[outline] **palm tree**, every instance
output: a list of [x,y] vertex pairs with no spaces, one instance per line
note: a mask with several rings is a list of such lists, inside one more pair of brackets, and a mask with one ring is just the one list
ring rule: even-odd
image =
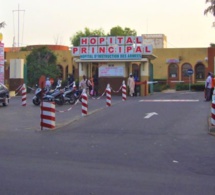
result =
[[3,29],[6,24],[5,22],[1,22],[0,25],[0,30],[2,27]]
[[213,14],[214,17],[215,15],[215,0],[206,0],[206,3],[210,3],[210,6],[204,10],[204,15],[207,15],[209,13]]

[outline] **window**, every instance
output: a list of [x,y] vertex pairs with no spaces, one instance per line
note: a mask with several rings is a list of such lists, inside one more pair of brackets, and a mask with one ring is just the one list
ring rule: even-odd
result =
[[204,65],[199,63],[199,64],[196,65],[195,70],[195,75],[196,79],[201,79],[199,80],[204,79],[205,79],[205,66]]
[[178,65],[176,64],[170,64],[169,67],[169,77],[172,78],[177,78],[178,76]]
[[187,70],[190,69],[192,69],[192,66],[190,64],[186,63],[182,65],[182,77],[189,77],[188,73],[187,75]]

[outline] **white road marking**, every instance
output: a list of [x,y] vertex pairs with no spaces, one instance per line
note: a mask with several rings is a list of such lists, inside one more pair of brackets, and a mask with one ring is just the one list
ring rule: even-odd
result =
[[139,100],[139,102],[199,102],[199,100],[195,99],[197,100],[193,99],[155,99],[151,100]]
[[152,113],[147,113],[147,115],[143,118],[147,119],[153,116],[154,115],[159,115],[155,112],[150,112]]

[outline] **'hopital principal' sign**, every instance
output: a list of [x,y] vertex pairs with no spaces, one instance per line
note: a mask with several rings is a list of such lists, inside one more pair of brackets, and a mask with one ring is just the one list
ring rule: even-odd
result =
[[72,47],[72,55],[75,56],[80,56],[80,59],[139,59],[141,58],[143,54],[152,54],[152,45],[142,45],[142,36],[114,36],[108,37],[110,36],[106,37],[81,37],[80,40],[80,46],[76,47]]

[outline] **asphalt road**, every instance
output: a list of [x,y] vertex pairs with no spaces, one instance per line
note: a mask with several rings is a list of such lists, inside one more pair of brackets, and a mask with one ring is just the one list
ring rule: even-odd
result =
[[[215,143],[215,137],[208,134],[208,120],[211,106],[209,102],[203,102],[203,93],[187,92],[167,93],[158,93],[145,97],[129,97],[124,103],[119,96],[112,99],[112,107],[105,107],[104,100],[90,100],[89,105],[91,109],[88,116],[71,119],[81,115],[80,106],[74,107],[73,112],[65,112],[59,114],[67,114],[69,122],[60,115],[57,120],[60,124],[56,130],[50,130],[40,131],[35,121],[30,129],[29,123],[17,121],[22,113],[25,113],[24,118],[33,121],[31,116],[37,116],[36,112],[37,108],[30,104],[26,106],[28,112],[22,110],[13,115],[8,109],[12,106],[23,109],[14,99],[8,107],[0,107],[0,113],[5,115],[0,121],[5,128],[0,130],[0,194],[32,194],[96,195],[141,195],[146,194],[177,195],[204,194],[215,195],[215,157],[214,153]],[[5,120],[5,116],[11,117],[11,122]],[[70,106],[65,105],[60,109],[66,109]]]

